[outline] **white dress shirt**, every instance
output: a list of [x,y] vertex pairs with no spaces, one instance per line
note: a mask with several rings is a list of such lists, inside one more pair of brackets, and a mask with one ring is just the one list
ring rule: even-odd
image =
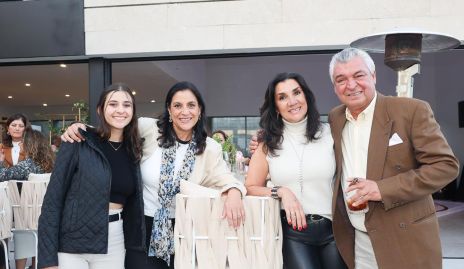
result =
[[[143,186],[144,214],[147,216],[153,217],[157,209],[161,208],[158,193],[160,181],[160,173],[162,152],[163,148],[159,147],[158,146],[151,156],[148,157],[148,159],[142,161],[141,166],[141,171]],[[188,148],[188,144],[183,144],[179,143],[179,147],[177,148],[176,153],[174,175],[176,175],[179,170],[181,166]],[[175,218],[175,198],[173,201],[170,212],[171,218]]]
[[[347,121],[342,132],[342,142],[341,140],[343,158],[342,167],[342,188],[344,192],[348,185],[348,179],[356,177],[366,178],[367,172],[367,163],[369,142],[377,94],[375,92],[375,96],[367,108],[358,115],[357,119],[354,119],[347,107],[346,114]],[[360,212],[353,213],[347,208],[348,216],[354,228],[364,232],[367,231],[364,223],[366,215]],[[345,192],[343,193],[346,202]]]

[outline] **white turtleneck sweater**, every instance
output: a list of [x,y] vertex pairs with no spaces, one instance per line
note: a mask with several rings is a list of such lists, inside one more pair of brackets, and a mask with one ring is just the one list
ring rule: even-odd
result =
[[[281,145],[281,150],[276,151],[277,156],[273,157],[269,153],[267,157],[272,184],[286,187],[293,191],[303,208],[305,214],[317,214],[332,219],[331,209],[332,197],[333,193],[332,189],[335,172],[335,161],[332,138],[330,128],[328,124],[322,124],[320,130],[317,134],[318,139],[309,143],[305,137],[307,118],[297,123],[291,123],[284,120],[284,124],[283,141]],[[299,175],[302,170],[302,176]]]

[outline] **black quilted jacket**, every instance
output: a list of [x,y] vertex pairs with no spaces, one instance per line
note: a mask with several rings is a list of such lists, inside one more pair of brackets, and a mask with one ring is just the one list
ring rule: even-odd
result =
[[[40,268],[58,265],[57,252],[74,253],[87,253],[102,254],[107,253],[108,241],[108,208],[110,193],[111,171],[110,165],[97,145],[101,141],[91,132],[82,132],[86,139],[83,143],[62,143],[44,200],[38,228],[39,243],[38,248],[38,267]],[[137,166],[137,178],[136,193],[127,199],[124,209],[124,230],[126,247],[134,249],[145,249],[142,240],[135,240],[141,237],[144,216],[143,211],[142,186],[139,166]],[[127,235],[135,232],[139,233],[128,237]]]

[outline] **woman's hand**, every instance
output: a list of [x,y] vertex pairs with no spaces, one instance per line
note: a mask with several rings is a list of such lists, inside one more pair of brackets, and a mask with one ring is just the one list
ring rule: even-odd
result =
[[292,225],[294,230],[298,229],[300,231],[307,228],[306,218],[302,207],[300,203],[294,194],[291,190],[285,187],[282,187],[277,190],[278,195],[281,199],[282,205],[286,213],[286,217],[289,225]]
[[61,140],[65,142],[68,142],[72,143],[76,141],[76,142],[80,142],[83,140],[85,140],[81,135],[79,132],[79,129],[87,130],[85,124],[81,123],[73,123],[73,124],[69,126],[66,130],[61,136]]
[[234,228],[237,229],[245,219],[245,213],[241,196],[241,192],[235,188],[230,188],[227,193],[227,197],[225,201],[222,216],[223,218],[227,218],[229,225]]

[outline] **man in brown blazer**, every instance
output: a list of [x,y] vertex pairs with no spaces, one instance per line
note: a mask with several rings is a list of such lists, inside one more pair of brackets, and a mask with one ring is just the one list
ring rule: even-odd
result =
[[[335,147],[337,171],[333,200],[333,225],[335,238],[340,251],[349,268],[364,269],[380,268],[385,269],[422,268],[438,269],[442,267],[442,257],[437,218],[431,194],[440,189],[456,178],[458,171],[458,162],[444,137],[428,103],[416,99],[384,96],[377,92],[375,87],[376,79],[375,66],[370,56],[362,50],[348,48],[333,56],[330,66],[330,74],[336,93],[342,104],[331,111],[329,116]],[[368,213],[353,211],[347,208],[345,200],[346,193],[355,190],[355,195],[350,198],[356,206],[368,201]],[[353,182],[353,178],[360,178],[358,183]]]

